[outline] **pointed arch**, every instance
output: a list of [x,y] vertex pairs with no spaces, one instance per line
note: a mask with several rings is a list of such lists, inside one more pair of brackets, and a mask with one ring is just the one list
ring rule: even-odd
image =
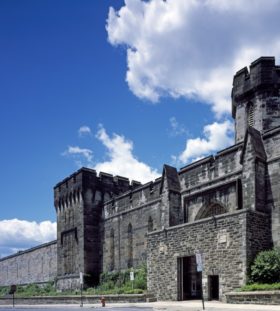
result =
[[227,211],[225,207],[221,204],[217,202],[213,202],[208,205],[201,207],[197,214],[195,218],[195,220],[198,220],[206,218],[211,217],[222,214],[227,213]]

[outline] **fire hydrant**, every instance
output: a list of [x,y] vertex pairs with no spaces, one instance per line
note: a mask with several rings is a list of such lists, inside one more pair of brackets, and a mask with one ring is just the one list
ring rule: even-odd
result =
[[103,295],[100,300],[103,308],[104,306],[105,308],[105,298]]

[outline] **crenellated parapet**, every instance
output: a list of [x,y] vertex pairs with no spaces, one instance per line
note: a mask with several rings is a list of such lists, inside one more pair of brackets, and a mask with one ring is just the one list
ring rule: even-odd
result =
[[142,185],[138,182],[132,181],[130,186],[130,190],[115,196],[104,202],[104,211],[105,219],[128,211],[132,209],[137,208],[150,203],[160,198],[160,189],[161,177],[155,180]]
[[57,184],[54,188],[54,203],[57,213],[59,213],[69,207],[74,205],[82,200],[83,200],[85,193],[87,189],[91,189],[99,192],[100,198],[101,201],[110,199],[116,195],[119,195],[123,193],[128,191],[132,191],[142,185],[141,183],[133,180],[131,184],[128,178],[120,176],[114,176],[108,173],[100,172],[98,176],[94,169],[82,168],[77,171]]
[[261,57],[250,64],[250,72],[247,67],[245,67],[237,72],[233,78],[232,101],[232,112],[233,118],[235,118],[236,108],[239,101],[243,98],[253,93],[258,90],[262,90],[266,88],[272,88],[278,91],[280,84],[280,66],[275,66],[275,57]]
[[235,120],[235,124],[236,134],[235,138],[236,142],[243,141],[248,126],[253,127],[262,133],[265,131],[280,125],[280,102],[279,98],[280,92],[280,66],[275,66],[275,57],[262,57],[250,64],[250,70],[246,67],[238,71],[235,75],[233,80],[232,97],[232,115]]

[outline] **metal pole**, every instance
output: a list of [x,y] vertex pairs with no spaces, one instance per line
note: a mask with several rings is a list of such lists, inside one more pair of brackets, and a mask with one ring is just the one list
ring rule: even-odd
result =
[[202,302],[203,310],[205,310],[204,300],[203,291],[203,286],[202,289],[201,294],[202,292],[201,296],[202,294]]
[[13,294],[13,309],[15,305],[14,302],[14,292]]
[[82,283],[80,288],[81,296],[80,299],[81,297],[80,307],[83,307],[83,286]]

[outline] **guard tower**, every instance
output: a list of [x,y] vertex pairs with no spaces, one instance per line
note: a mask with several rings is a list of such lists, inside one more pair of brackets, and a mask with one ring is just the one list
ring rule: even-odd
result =
[[79,273],[82,272],[85,276],[85,285],[92,285],[98,283],[100,271],[102,271],[102,253],[101,248],[103,236],[103,226],[102,207],[104,202],[108,200],[113,196],[130,189],[129,179],[118,176],[114,177],[110,174],[100,172],[98,177],[96,171],[88,168],[82,168],[65,179],[54,187],[54,201],[57,217],[57,288],[62,290],[79,288]]
[[280,104],[279,100],[280,90],[280,66],[275,66],[275,57],[262,57],[250,64],[250,70],[246,67],[236,73],[233,80],[232,99],[232,115],[235,120],[235,142],[237,143],[243,141],[248,126],[253,127],[262,133],[265,131],[280,125]]

